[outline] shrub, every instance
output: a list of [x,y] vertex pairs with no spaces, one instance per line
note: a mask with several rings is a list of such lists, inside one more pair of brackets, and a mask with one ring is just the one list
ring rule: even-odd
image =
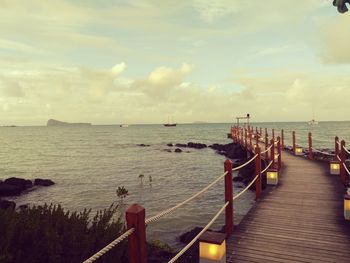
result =
[[[41,262],[55,263],[60,262],[68,263],[72,262],[82,262],[108,244],[121,234],[125,230],[120,218],[113,218],[117,210],[117,206],[112,206],[102,211],[98,211],[94,217],[90,216],[91,210],[85,210],[81,212],[74,212],[66,211],[59,205],[45,205],[41,206],[34,206],[29,208],[16,211],[8,209],[6,210],[0,209],[0,263],[11,262],[15,263],[24,262],[28,263]],[[126,241],[123,242],[111,250],[101,258],[98,262],[126,262]]]

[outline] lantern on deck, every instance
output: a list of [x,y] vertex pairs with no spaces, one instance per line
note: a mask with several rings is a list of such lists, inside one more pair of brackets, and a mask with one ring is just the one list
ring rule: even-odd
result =
[[346,220],[350,220],[350,196],[349,194],[350,190],[348,190],[348,193],[344,195],[344,217]]
[[333,175],[339,175],[340,173],[340,162],[338,161],[331,161],[330,164],[330,174]]
[[268,169],[266,173],[267,183],[269,185],[277,185],[278,183],[278,170],[276,169]]
[[299,155],[297,156],[303,155],[303,148],[299,146],[296,146],[295,149],[295,155]]
[[225,240],[226,238],[226,234],[222,233],[214,232],[210,231],[206,231],[199,239],[199,249],[200,263],[225,263],[226,261],[226,244]]

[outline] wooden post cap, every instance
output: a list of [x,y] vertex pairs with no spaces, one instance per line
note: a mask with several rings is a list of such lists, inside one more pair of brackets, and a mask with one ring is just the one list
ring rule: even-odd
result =
[[208,243],[215,244],[219,245],[223,243],[223,242],[226,238],[226,234],[218,232],[211,231],[207,231],[201,235],[199,239],[200,242],[204,242]]

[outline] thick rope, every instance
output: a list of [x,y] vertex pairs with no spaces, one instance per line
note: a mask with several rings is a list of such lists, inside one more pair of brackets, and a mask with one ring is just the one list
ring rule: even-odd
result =
[[344,145],[343,148],[349,155],[350,153],[350,152]]
[[135,230],[136,229],[132,228],[130,229],[106,246],[98,252],[96,253],[88,259],[83,262],[84,263],[91,263],[95,261],[106,253],[110,250],[115,246],[121,242],[133,233]]
[[272,165],[273,161],[271,160],[267,167],[262,171],[261,170],[261,174],[265,173],[270,167]]
[[145,223],[148,224],[153,223],[157,221],[161,218],[173,212],[177,209],[181,207],[197,197],[208,190],[210,188],[223,178],[225,177],[228,172],[227,171],[222,175],[220,176],[216,179],[210,184],[189,198],[182,202],[168,209],[163,211],[156,215],[145,220]]
[[271,144],[267,149],[261,152],[261,154],[263,154],[267,152],[271,149],[273,145]]
[[311,149],[316,152],[326,155],[331,156],[335,156],[335,154],[330,153],[318,150],[318,149],[312,147]]
[[212,219],[203,229],[200,233],[196,235],[193,240],[189,243],[180,251],[179,251],[177,255],[171,259],[168,263],[173,263],[187,251],[199,238],[204,232],[208,230],[210,226],[211,226],[224,210],[229,203],[230,202],[226,202],[225,204],[217,213]]
[[243,164],[239,166],[233,168],[232,171],[235,171],[240,169],[244,167],[254,160],[256,160],[254,159],[258,156],[257,155],[256,153],[250,160]]
[[343,167],[344,167],[348,175],[350,175],[350,171],[349,170],[345,164],[346,163],[343,163]]
[[336,156],[339,161],[341,161],[341,157],[340,159],[339,155],[336,155]]

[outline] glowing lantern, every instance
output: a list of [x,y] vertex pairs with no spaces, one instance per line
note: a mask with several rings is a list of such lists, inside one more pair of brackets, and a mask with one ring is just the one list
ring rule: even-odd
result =
[[279,154],[277,153],[274,154],[274,159],[277,160],[279,156]]
[[225,240],[226,238],[226,234],[222,233],[214,232],[210,231],[206,231],[199,239],[199,249],[200,263],[214,263],[218,262],[222,263],[226,262],[226,244]]
[[350,197],[349,192],[350,192],[348,189],[348,193],[344,195],[344,217],[346,220],[350,220]]
[[299,155],[297,156],[303,155],[303,148],[299,146],[296,146],[295,149],[295,155]]
[[278,173],[277,169],[268,169],[266,173],[267,180],[267,184],[270,185],[277,185],[278,183]]
[[338,161],[331,161],[330,164],[330,174],[333,175],[339,175],[340,173],[340,162]]

